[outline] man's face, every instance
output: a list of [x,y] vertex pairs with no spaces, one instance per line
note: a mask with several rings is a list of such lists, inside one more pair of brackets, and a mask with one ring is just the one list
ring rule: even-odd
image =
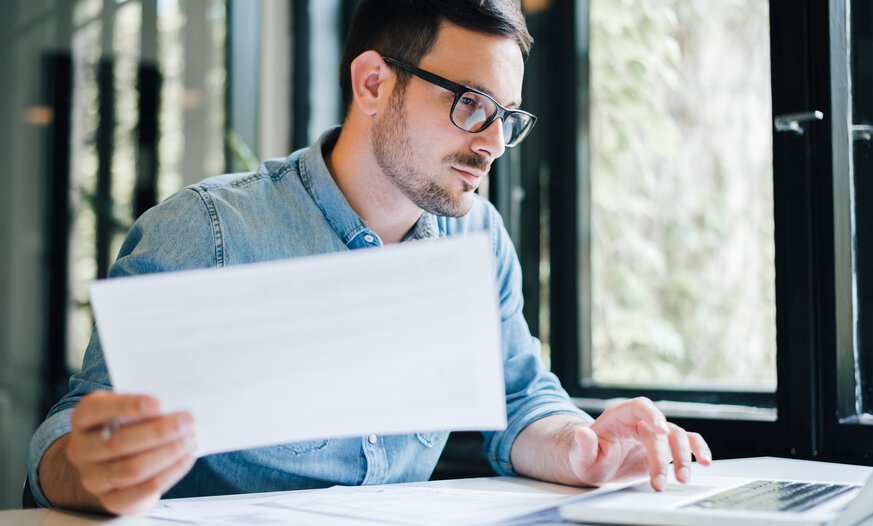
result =
[[[501,121],[496,121],[483,131],[473,134],[459,129],[451,122],[450,115],[454,95],[447,90],[411,75],[404,89],[395,87],[385,110],[374,124],[372,138],[373,152],[382,171],[407,198],[423,210],[442,216],[462,216],[471,209],[473,193],[489,170],[492,162],[505,152]],[[523,59],[517,43],[509,38],[478,33],[444,23],[433,48],[418,65],[422,69],[489,94],[506,107],[515,107],[520,103],[523,74]]]

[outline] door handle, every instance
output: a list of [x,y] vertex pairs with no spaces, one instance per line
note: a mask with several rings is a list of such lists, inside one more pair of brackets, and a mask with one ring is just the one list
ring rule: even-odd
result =
[[873,125],[865,124],[857,124],[851,126],[852,136],[853,140],[860,141],[869,141],[873,140]]
[[777,132],[791,132],[797,135],[803,135],[805,130],[800,124],[815,121],[821,121],[823,118],[823,112],[816,110],[815,111],[787,114],[781,115],[774,118],[774,125]]

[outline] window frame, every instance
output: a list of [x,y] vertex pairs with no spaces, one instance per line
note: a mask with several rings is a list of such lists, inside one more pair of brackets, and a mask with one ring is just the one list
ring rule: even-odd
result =
[[[835,210],[848,210],[844,194],[835,190],[838,179],[833,177],[832,100],[832,51],[841,36],[830,21],[849,0],[770,2],[771,71],[773,116],[817,109],[825,113],[824,121],[806,125],[804,135],[773,133],[774,203],[776,266],[777,382],[776,392],[644,389],[598,386],[583,379],[591,371],[584,358],[590,355],[590,333],[578,325],[579,313],[591,312],[590,269],[586,246],[590,238],[590,222],[585,210],[590,209],[588,102],[588,16],[590,0],[576,0],[525,13],[537,46],[528,63],[525,92],[529,110],[541,116],[541,125],[522,147],[526,166],[544,167],[549,176],[544,198],[535,205],[548,207],[550,264],[549,310],[552,369],[581,407],[596,415],[603,405],[591,402],[642,395],[654,399],[712,404],[713,413],[688,417],[666,405],[663,409],[680,425],[705,434],[718,458],[766,454],[792,457],[867,462],[871,456],[863,452],[863,444],[869,442],[871,427],[848,426],[826,417],[834,413],[838,369],[835,348],[846,339],[845,292],[846,288],[845,255],[836,251],[847,235]],[[773,420],[727,416],[718,409],[728,405],[773,408]],[[539,270],[524,262],[539,261],[538,254],[520,253],[525,276]],[[523,239],[521,252],[533,250],[537,243]],[[531,75],[531,71],[549,71],[549,79]],[[562,100],[561,111],[554,110],[553,100]]]
[[[849,67],[852,71],[851,125],[853,148],[855,210],[855,263],[863,262],[870,257],[867,252],[873,245],[873,209],[868,204],[873,194],[873,189],[863,175],[873,172],[873,139],[869,129],[873,122],[873,81],[873,4],[860,0],[852,0],[850,11],[851,42]],[[869,318],[868,311],[873,315],[873,308],[866,292],[873,284],[873,274],[867,275],[862,274],[857,276],[858,295],[857,299],[858,317],[857,338],[862,347],[865,341],[873,341],[873,324],[866,322]],[[864,404],[868,412],[873,405],[873,381],[863,387]],[[873,378],[873,355],[862,356],[862,367],[868,378]]]
[[[873,109],[869,95],[865,100],[859,96],[873,88],[873,76],[868,68],[865,76],[854,74],[861,64],[868,64],[873,58],[873,8],[867,3],[857,0],[831,0],[831,20],[847,20],[846,24],[829,24],[834,31],[831,40],[833,123],[833,207],[834,211],[833,266],[845,272],[834,272],[833,316],[827,317],[831,324],[821,353],[824,363],[836,363],[837,373],[823,375],[822,426],[822,449],[835,460],[873,464],[873,426],[857,417],[856,388],[869,391],[873,376],[870,365],[873,353],[865,349],[866,337],[871,335],[871,328],[858,321],[857,330],[854,315],[865,312],[866,303],[862,296],[855,296],[854,285],[863,286],[870,263],[864,240],[870,237],[865,228],[869,228],[870,213],[858,216],[873,196],[873,187],[864,184],[863,174],[869,174],[873,168],[870,155],[871,147],[869,139],[863,142],[852,134],[853,125],[873,123]],[[861,386],[857,386],[856,365],[861,368]],[[869,404],[870,392],[862,394],[862,400]],[[852,210],[857,224],[853,229]],[[856,105],[852,95],[860,97]],[[845,32],[848,25],[851,38]],[[848,49],[843,43],[849,41]]]

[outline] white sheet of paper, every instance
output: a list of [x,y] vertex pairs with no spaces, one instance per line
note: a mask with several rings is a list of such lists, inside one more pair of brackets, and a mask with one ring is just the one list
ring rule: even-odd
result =
[[[148,517],[170,521],[213,526],[277,526],[308,526],[327,525],[370,526],[380,523],[365,519],[357,519],[345,517],[340,520],[334,515],[329,515],[295,509],[291,503],[302,504],[318,495],[321,490],[302,490],[298,491],[213,498],[175,499],[163,500],[148,513]],[[274,501],[277,494],[282,496],[282,503]]]
[[[579,498],[573,495],[525,492],[510,492],[396,485],[346,487],[336,486],[322,491],[320,498],[309,500],[305,502],[294,502],[286,505],[291,509],[341,517],[422,526],[440,526],[464,524],[490,524],[508,521],[560,505]],[[282,499],[275,499],[277,507],[283,505]]]
[[[538,516],[531,515],[548,510],[553,510],[559,505],[611,491],[623,485],[609,485],[599,488],[578,488],[573,492],[552,493],[548,492],[495,491],[423,486],[403,484],[351,487],[335,486],[330,488],[310,491],[296,491],[261,494],[249,498],[235,497],[231,500],[211,500],[183,499],[177,502],[167,499],[149,513],[150,517],[201,524],[212,524],[226,526],[265,524],[269,522],[295,524],[299,521],[308,521],[312,524],[357,524],[361,523],[378,524],[395,523],[420,526],[439,526],[463,524],[531,524]],[[558,516],[554,513],[546,516],[553,518]]]
[[288,442],[335,437],[445,430],[496,430],[506,426],[504,377],[492,251],[488,236],[480,234],[433,242],[420,242],[280,261],[107,280],[94,283],[90,290],[98,331],[115,391],[150,394],[159,399],[165,412],[184,410],[193,413],[200,455]]

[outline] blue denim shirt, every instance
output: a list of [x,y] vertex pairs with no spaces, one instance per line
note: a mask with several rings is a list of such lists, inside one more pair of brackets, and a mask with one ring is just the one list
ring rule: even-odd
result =
[[[111,278],[140,274],[231,265],[380,246],[380,239],[354,212],[330,175],[322,151],[333,147],[340,129],[336,128],[325,133],[316,144],[284,158],[266,162],[254,173],[217,176],[186,188],[145,213],[131,229],[109,274]],[[317,440],[205,456],[197,460],[191,471],[166,494],[167,498],[324,487],[428,480],[446,442],[448,431],[377,437],[374,444],[367,437]],[[500,301],[508,426],[504,431],[484,433],[486,454],[497,474],[513,474],[509,451],[518,433],[535,420],[555,413],[573,413],[589,418],[572,404],[555,376],[543,368],[538,341],[532,337],[522,314],[521,276],[517,257],[497,210],[477,195],[470,213],[460,218],[438,217],[425,212],[403,240],[432,240],[479,231],[488,232],[492,241]],[[112,389],[101,348],[95,331],[85,354],[82,370],[70,379],[70,392],[53,407],[32,438],[29,451],[29,480],[37,503],[50,506],[39,486],[38,465],[48,446],[70,431],[70,413],[81,397],[93,391]],[[427,316],[427,298],[421,298],[420,313]],[[313,403],[317,403],[318,393],[311,393]]]

